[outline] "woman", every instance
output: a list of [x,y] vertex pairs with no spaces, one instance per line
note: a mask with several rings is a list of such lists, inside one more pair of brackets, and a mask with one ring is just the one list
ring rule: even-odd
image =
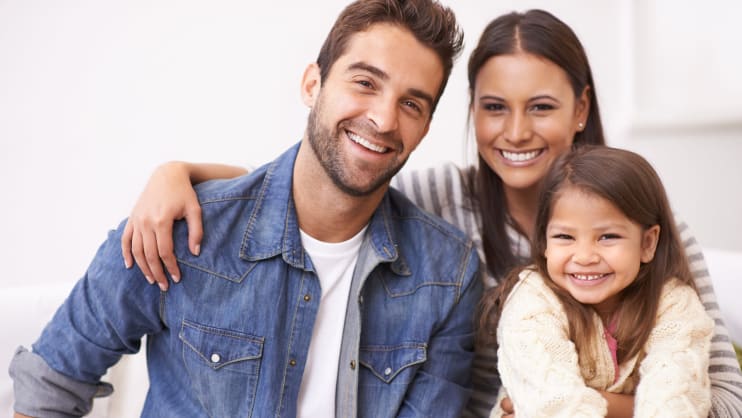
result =
[[[394,184],[420,206],[444,218],[468,233],[478,247],[487,267],[485,282],[491,288],[511,269],[529,256],[539,187],[548,168],[559,155],[583,144],[605,145],[595,88],[589,64],[582,45],[569,27],[551,14],[537,9],[523,13],[513,13],[499,17],[487,26],[469,60],[470,118],[473,124],[479,155],[479,166],[461,168],[449,165],[398,175]],[[189,226],[191,251],[197,253],[201,235],[200,210],[191,184],[213,178],[230,177],[245,173],[243,169],[233,167],[172,163],[161,166],[155,173],[133,211],[122,239],[123,255],[128,266],[133,265],[132,253],[148,280],[166,286],[163,264],[176,282],[180,276],[172,250],[172,221],[186,217]],[[737,416],[742,409],[742,377],[717,306],[701,250],[683,222],[678,225],[702,300],[717,325],[711,349],[710,374],[712,385],[712,417]],[[487,416],[493,405],[499,384],[493,350],[480,346],[473,373],[475,390],[466,415]],[[609,403],[609,414],[631,416],[633,397],[603,393]]]

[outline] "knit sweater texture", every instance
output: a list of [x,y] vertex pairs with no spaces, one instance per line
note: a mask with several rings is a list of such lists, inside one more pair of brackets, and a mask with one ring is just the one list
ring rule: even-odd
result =
[[[498,325],[498,366],[504,389],[513,402],[518,416],[534,418],[559,417],[604,417],[607,412],[607,403],[598,390],[635,395],[634,417],[707,417],[711,402],[710,382],[708,372],[710,342],[714,326],[694,290],[672,278],[663,288],[655,325],[643,350],[637,355],[619,363],[619,373],[616,378],[610,350],[603,334],[603,323],[596,313],[593,317],[595,336],[583,350],[592,353],[596,364],[589,364],[584,356],[578,356],[575,345],[569,338],[569,322],[561,303],[545,282],[549,280],[529,268],[520,272],[520,280],[510,293]],[[491,414],[492,418],[502,416],[498,407]]]

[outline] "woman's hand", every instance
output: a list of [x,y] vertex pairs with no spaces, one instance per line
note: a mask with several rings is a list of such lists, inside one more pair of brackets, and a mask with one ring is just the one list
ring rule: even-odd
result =
[[172,231],[174,221],[185,218],[188,226],[189,248],[194,255],[198,255],[203,232],[201,218],[201,209],[191,182],[191,177],[187,163],[171,162],[159,166],[153,173],[127,221],[121,240],[122,251],[126,267],[131,269],[134,259],[150,284],[156,283],[164,292],[168,287],[168,281],[163,268],[165,267],[175,282],[180,281],[180,273],[174,253]]

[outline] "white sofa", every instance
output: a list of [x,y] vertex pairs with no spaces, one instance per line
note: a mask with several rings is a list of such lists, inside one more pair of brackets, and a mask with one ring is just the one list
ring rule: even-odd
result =
[[[0,315],[2,338],[0,342],[0,362],[4,371],[0,376],[0,416],[9,417],[13,415],[13,398],[12,381],[6,371],[17,345],[25,345],[28,349],[38,336],[46,323],[50,320],[57,308],[64,300],[74,284],[74,282],[56,284],[1,288],[0,293]],[[144,349],[139,353],[132,356],[125,356],[106,376],[103,380],[113,383],[115,392],[111,397],[97,399],[94,403],[94,409],[88,417],[97,418],[118,418],[139,417],[147,389],[147,379]]]
[[[44,325],[50,318],[69,292],[74,283],[63,283],[43,286],[38,285],[25,287],[5,288],[0,291],[0,319],[3,339],[0,343],[0,362],[6,370],[15,349],[19,344],[29,347],[39,334]],[[135,355],[126,357],[115,367],[111,370],[104,380],[113,383],[116,392],[110,397],[96,400],[93,413],[88,416],[96,418],[119,418],[138,417],[143,404],[147,386],[147,380],[145,359],[143,351]],[[708,249],[704,251],[714,284],[716,294],[727,325],[734,341],[742,342],[742,304],[738,299],[742,292],[742,253]],[[12,382],[6,372],[0,375],[0,416],[12,417],[12,405],[13,399]]]

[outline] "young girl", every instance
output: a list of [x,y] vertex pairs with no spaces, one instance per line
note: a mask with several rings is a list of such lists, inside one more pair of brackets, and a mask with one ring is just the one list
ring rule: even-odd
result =
[[[634,417],[706,417],[712,404],[708,370],[710,342],[714,325],[700,302],[664,189],[658,176],[646,160],[632,152],[606,147],[585,146],[558,159],[547,173],[540,196],[532,247],[532,265],[509,275],[501,286],[483,301],[482,330],[486,337],[495,334],[498,347],[498,367],[504,390],[514,403],[518,417],[604,417],[607,412],[607,403],[600,391],[635,395]],[[502,412],[496,408],[490,416],[500,417]]]

